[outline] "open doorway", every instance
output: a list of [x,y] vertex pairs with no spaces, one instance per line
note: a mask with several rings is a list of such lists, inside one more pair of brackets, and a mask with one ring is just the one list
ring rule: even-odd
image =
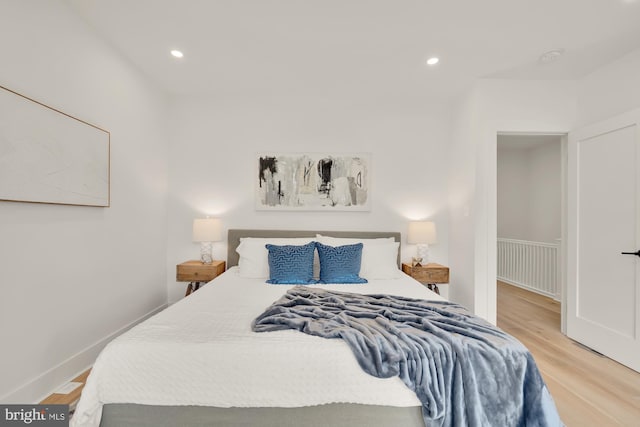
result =
[[497,138],[497,280],[497,312],[499,325],[507,319],[513,319],[524,324],[545,319],[545,327],[560,331],[562,327],[561,320],[562,278],[563,262],[562,247],[563,172],[563,142],[567,136],[562,134],[501,134]]

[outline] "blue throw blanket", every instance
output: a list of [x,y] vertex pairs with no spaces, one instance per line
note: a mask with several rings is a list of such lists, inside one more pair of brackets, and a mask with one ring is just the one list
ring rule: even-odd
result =
[[252,326],[255,332],[296,329],[308,334],[328,338],[341,338],[347,342],[363,370],[373,376],[383,378],[399,376],[408,387],[415,392],[423,407],[425,426],[486,426],[497,427],[520,426],[562,426],[553,401],[530,353],[519,341],[454,303],[427,301],[387,295],[366,295],[329,291],[307,287],[298,286],[291,289],[255,320]]

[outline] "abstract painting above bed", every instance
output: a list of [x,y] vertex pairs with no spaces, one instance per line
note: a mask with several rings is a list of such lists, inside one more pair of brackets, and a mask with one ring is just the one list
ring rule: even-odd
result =
[[343,211],[370,211],[370,187],[369,180],[371,163],[369,154],[356,154],[297,153],[281,154],[270,153],[259,156],[257,165],[256,210],[320,210]]

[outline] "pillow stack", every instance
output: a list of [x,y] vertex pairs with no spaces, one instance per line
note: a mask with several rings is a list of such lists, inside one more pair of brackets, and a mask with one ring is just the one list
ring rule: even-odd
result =
[[248,278],[266,278],[269,284],[292,284],[337,283],[341,284],[364,283],[373,279],[395,279],[400,277],[397,261],[399,243],[392,238],[370,239],[359,239],[339,238],[317,235],[315,239],[311,238],[241,238],[241,242],[236,250],[240,256],[238,265],[240,276]]
[[240,255],[238,265],[241,277],[250,278],[268,278],[270,273],[268,259],[268,253],[267,244],[276,245],[304,245],[314,241],[314,237],[304,238],[255,238],[249,237],[240,239],[240,244],[235,251]]
[[359,274],[362,277],[370,280],[387,279],[396,279],[400,277],[401,273],[398,267],[397,259],[399,247],[399,242],[395,242],[394,237],[371,239],[337,238],[317,234],[316,241],[322,244],[332,246],[337,246],[361,243],[363,244],[361,266]]

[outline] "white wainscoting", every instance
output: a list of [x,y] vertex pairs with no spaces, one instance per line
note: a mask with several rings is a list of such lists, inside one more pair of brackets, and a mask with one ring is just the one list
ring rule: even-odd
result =
[[511,239],[497,238],[497,276],[498,280],[536,292],[560,300],[559,259],[559,244],[544,243]]

